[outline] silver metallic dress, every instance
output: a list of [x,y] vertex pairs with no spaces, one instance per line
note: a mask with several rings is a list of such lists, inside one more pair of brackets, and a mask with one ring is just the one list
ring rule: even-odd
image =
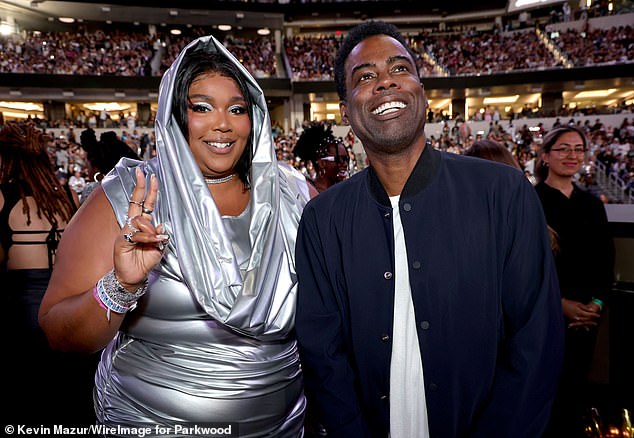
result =
[[[270,121],[261,89],[244,68],[213,37],[203,37],[186,47],[162,79],[156,124],[157,158],[144,163],[124,158],[101,183],[120,224],[124,226],[130,195],[135,185],[134,170],[139,164],[147,176],[155,173],[159,181],[159,194],[153,215],[156,224],[164,224],[171,238],[163,259],[150,274],[148,292],[140,300],[136,309],[127,314],[120,331],[104,351],[96,374],[95,407],[99,423],[110,426],[122,425],[143,427],[156,425],[230,423],[237,425],[239,437],[302,437],[305,402],[302,390],[302,377],[293,329],[296,297],[296,274],[294,268],[295,237],[300,216],[308,196],[306,182],[300,174],[277,163],[270,130]],[[188,146],[171,113],[174,80],[182,57],[193,48],[222,53],[237,64],[243,72],[257,103],[251,114],[253,126],[250,202],[246,210],[238,217],[224,217],[220,215]]]

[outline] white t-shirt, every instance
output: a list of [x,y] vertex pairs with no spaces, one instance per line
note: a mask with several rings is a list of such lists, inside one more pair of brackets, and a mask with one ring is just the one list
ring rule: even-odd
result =
[[404,234],[398,205],[400,196],[390,197],[393,209],[393,220],[395,251],[395,285],[394,318],[392,341],[393,343],[390,368],[390,438],[429,438],[428,419],[427,415],[422,361],[418,341],[414,309],[409,279],[408,262]]

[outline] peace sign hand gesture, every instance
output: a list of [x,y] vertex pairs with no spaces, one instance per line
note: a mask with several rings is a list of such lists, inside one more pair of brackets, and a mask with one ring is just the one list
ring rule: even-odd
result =
[[158,181],[153,173],[150,178],[150,186],[146,197],[146,179],[141,169],[137,167],[135,171],[136,181],[136,186],[131,194],[126,223],[114,244],[114,270],[116,278],[126,289],[132,292],[136,290],[140,284],[144,282],[151,270],[161,259],[169,238],[164,232],[163,225],[153,226],[152,221],[152,213],[154,209],[158,192]]

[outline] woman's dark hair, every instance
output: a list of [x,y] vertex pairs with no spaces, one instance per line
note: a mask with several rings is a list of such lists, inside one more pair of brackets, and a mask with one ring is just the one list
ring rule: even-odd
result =
[[111,171],[122,157],[125,157],[140,160],[138,154],[131,149],[126,143],[119,139],[114,131],[103,132],[100,136],[100,140],[97,141],[95,132],[91,127],[81,132],[80,137],[81,146],[86,152],[87,158],[94,169],[104,175]]
[[511,152],[503,145],[493,140],[485,139],[487,140],[480,140],[473,143],[471,147],[464,152],[464,155],[482,158],[487,160],[500,162],[514,167],[521,170],[518,162]]
[[322,122],[313,122],[307,127],[303,131],[293,149],[293,155],[300,158],[305,161],[311,161],[315,167],[319,167],[318,163],[319,159],[327,155],[329,145],[337,145],[342,141],[333,135],[331,126]]
[[[57,214],[67,223],[77,209],[56,177],[47,152],[47,140],[42,131],[31,124],[20,124],[11,122],[6,124],[0,132],[0,183],[17,181],[23,206],[23,211],[27,218],[27,225],[31,223],[30,209],[26,199],[27,191],[31,192],[37,206],[37,215],[40,219],[42,215],[52,224],[58,225]],[[28,185],[28,190],[24,187]]]
[[340,100],[345,100],[347,95],[345,80],[345,63],[351,51],[360,43],[371,36],[380,35],[385,35],[393,38],[399,42],[409,53],[411,57],[418,76],[417,57],[396,26],[382,21],[367,21],[350,30],[344,39],[336,55],[334,66],[335,81],[337,90]]
[[543,161],[542,154],[550,152],[553,146],[561,136],[567,133],[577,133],[582,140],[584,149],[587,149],[588,143],[585,132],[581,129],[573,125],[568,125],[555,128],[548,132],[543,138],[541,146],[538,154],[538,158],[535,170],[535,176],[538,181],[543,181],[547,179],[548,175],[548,166]]
[[[253,113],[255,102],[249,90],[247,82],[241,70],[228,58],[222,54],[205,51],[202,47],[196,46],[189,50],[182,60],[177,73],[174,88],[174,94],[172,111],[184,137],[188,139],[188,110],[189,104],[188,95],[190,86],[199,76],[209,73],[214,73],[235,80],[246,102],[249,118],[253,124]],[[252,160],[253,128],[247,145],[235,168],[235,169],[246,188],[250,185],[249,176]]]

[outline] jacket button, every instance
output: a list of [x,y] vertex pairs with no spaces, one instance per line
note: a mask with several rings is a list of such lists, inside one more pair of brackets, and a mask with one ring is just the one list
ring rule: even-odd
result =
[[403,210],[407,212],[411,211],[412,207],[410,203],[406,203],[404,204],[403,205]]
[[388,342],[390,340],[390,336],[387,334],[382,334],[381,337],[381,341],[384,342]]
[[386,280],[390,280],[392,278],[393,274],[390,272],[388,271],[384,273],[384,277]]
[[420,323],[420,327],[424,330],[428,330],[430,327],[430,323],[427,321],[423,321]]
[[436,391],[437,389],[437,385],[434,383],[430,383],[429,386],[430,391]]
[[417,270],[421,268],[421,263],[419,261],[415,261],[412,263],[412,267]]

